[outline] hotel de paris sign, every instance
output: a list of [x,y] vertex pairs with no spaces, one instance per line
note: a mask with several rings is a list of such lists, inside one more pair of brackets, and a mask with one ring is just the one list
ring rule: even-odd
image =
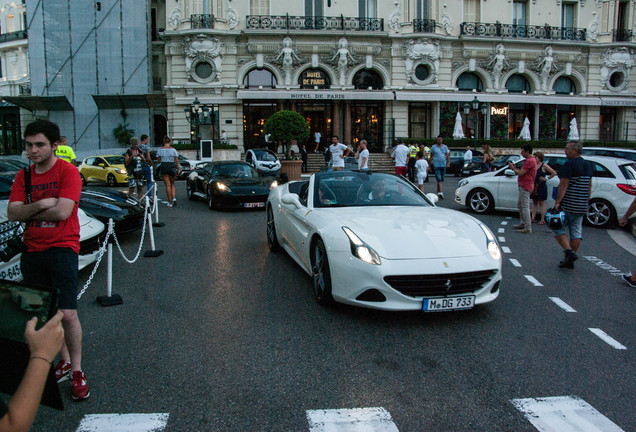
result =
[[324,101],[349,100],[394,100],[394,95],[392,91],[386,91],[352,90],[348,91],[326,90],[281,90],[271,89],[253,90],[239,90],[237,93],[237,98],[242,99],[282,99],[301,100]]

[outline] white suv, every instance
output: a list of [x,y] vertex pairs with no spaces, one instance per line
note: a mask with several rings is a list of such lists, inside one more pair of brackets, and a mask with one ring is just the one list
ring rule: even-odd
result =
[[[592,163],[593,168],[592,191],[589,203],[588,212],[584,220],[587,224],[597,227],[607,227],[615,222],[617,218],[624,214],[636,193],[636,163],[628,160],[609,157],[595,156],[585,156],[584,159]],[[483,214],[495,210],[518,211],[517,206],[518,193],[516,173],[505,167],[493,172],[481,174],[460,181],[459,186],[455,192],[455,201],[470,208],[473,212]],[[561,154],[548,154],[543,161],[558,172],[566,160],[566,156]],[[551,208],[554,204],[554,197],[560,180],[557,176],[547,182],[548,191],[547,208]],[[517,166],[521,166],[524,161],[518,161]]]
[[280,173],[281,164],[275,153],[267,149],[250,149],[246,151],[244,160],[255,168],[258,172],[260,174],[276,176]]

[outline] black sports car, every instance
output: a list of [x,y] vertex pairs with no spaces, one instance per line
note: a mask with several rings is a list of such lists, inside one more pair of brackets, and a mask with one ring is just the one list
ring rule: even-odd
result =
[[264,208],[270,190],[278,185],[274,178],[260,176],[254,168],[248,163],[239,161],[219,161],[199,164],[186,179],[186,190],[188,199],[193,200],[202,198],[206,200],[210,209],[217,208]]
[[142,228],[144,223],[144,214],[145,206],[135,198],[129,196],[119,191],[100,188],[84,188],[82,191],[79,206],[84,212],[99,220],[108,226],[108,221],[111,217],[115,225],[116,234],[130,232]]

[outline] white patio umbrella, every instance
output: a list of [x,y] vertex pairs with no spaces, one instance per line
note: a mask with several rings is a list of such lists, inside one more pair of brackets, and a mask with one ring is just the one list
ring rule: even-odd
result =
[[457,112],[455,126],[454,125],[453,137],[454,139],[458,139],[465,138],[465,137],[462,126],[462,119],[460,113],[461,112]]
[[567,138],[569,140],[580,140],[579,135],[576,118],[572,118],[572,119],[570,123],[570,129]]
[[526,117],[521,131],[519,136],[518,139],[527,140],[531,140],[531,135],[529,127],[530,127],[530,122],[528,118]]

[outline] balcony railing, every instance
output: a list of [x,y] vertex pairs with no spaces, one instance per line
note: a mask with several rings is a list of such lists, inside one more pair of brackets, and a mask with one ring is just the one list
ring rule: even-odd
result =
[[27,32],[26,30],[22,30],[20,31],[12,32],[8,33],[0,34],[0,43],[17,40],[26,39],[27,39]]
[[192,14],[190,19],[191,23],[191,29],[214,29],[214,15],[208,14]]
[[545,39],[550,40],[563,40],[586,41],[586,29],[581,29],[566,27],[555,27],[547,25],[541,26],[521,25],[494,23],[463,22],[460,26],[461,35],[466,36],[492,37],[513,38]]
[[432,19],[413,19],[413,33],[434,33],[436,26],[436,21]]
[[613,30],[612,35],[613,33],[613,41],[616,42],[632,42],[633,32],[632,30]]
[[286,16],[248,15],[246,21],[248,29],[277,30],[281,29],[290,30],[343,30],[366,31],[384,31],[383,19],[379,18],[368,18],[346,17],[342,16],[336,17],[293,16],[285,15]]

